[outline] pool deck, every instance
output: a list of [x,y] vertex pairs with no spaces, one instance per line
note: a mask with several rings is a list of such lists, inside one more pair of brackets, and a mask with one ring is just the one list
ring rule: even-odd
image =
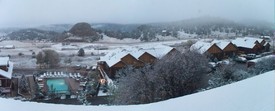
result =
[[39,84],[43,84],[43,87],[41,88],[42,92],[48,92],[49,88],[48,90],[47,81],[46,83],[47,79],[64,79],[66,84],[68,85],[68,90],[70,91],[71,95],[76,94],[77,91],[82,90],[81,86],[80,88],[80,82],[77,80],[73,78],[67,77],[60,77],[56,78],[43,78],[43,80],[37,83]]
[[76,94],[76,92],[80,89],[80,85],[79,81],[76,81],[76,80],[72,78],[66,77],[65,80],[68,84],[70,90],[72,94]]

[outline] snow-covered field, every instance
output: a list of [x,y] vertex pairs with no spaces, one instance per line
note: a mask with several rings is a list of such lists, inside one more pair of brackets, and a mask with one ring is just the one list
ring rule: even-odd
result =
[[[161,44],[168,45],[172,45],[177,43],[181,43],[187,40],[172,40],[168,41],[148,42],[142,42],[138,40],[133,39],[129,40],[130,39],[125,39],[121,40],[104,36],[104,39],[96,42],[94,43],[85,43],[77,42],[71,43],[68,45],[62,45],[62,43],[49,43],[45,42],[25,41],[5,40],[0,42],[0,46],[13,45],[14,45],[15,49],[0,49],[0,56],[6,56],[10,55],[11,57],[11,62],[12,60],[15,64],[15,68],[35,68],[36,66],[36,59],[31,57],[32,53],[38,54],[41,50],[47,49],[51,49],[56,51],[60,54],[61,60],[61,64],[64,59],[71,58],[72,62],[70,65],[73,66],[78,65],[82,65],[91,66],[96,64],[99,57],[113,49],[120,47],[127,47],[141,45],[150,45],[152,46]],[[80,48],[83,48],[85,52],[85,56],[84,57],[80,57],[76,56]],[[105,48],[106,49],[101,50],[97,50],[94,48],[98,47]],[[23,56],[19,56],[19,52],[23,54]],[[93,53],[93,55],[90,54]]]
[[121,40],[116,38],[109,37],[105,35],[103,35],[103,39],[98,41],[99,42],[105,42],[120,43],[134,43],[141,42],[140,39],[136,39],[126,38]]
[[18,100],[0,98],[0,104],[1,110],[6,111],[68,111],[122,111],[274,111],[274,104],[275,98],[274,94],[275,86],[275,70],[268,72],[261,75],[238,82],[217,88],[210,90],[186,96],[155,103],[141,105],[111,106],[107,106],[103,105],[99,106],[86,106],[68,105],[52,104],[29,102],[22,102]]

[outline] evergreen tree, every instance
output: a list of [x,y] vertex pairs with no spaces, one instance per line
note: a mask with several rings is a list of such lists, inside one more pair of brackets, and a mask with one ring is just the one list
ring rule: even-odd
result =
[[80,48],[79,52],[78,50],[78,56],[85,56],[85,52],[83,48]]

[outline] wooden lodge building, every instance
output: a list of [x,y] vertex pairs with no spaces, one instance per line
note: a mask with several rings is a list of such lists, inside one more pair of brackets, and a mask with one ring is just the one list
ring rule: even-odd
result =
[[196,50],[200,53],[202,54],[206,54],[210,59],[215,60],[215,59],[220,60],[225,59],[229,57],[234,57],[235,55],[242,54],[251,54],[249,53],[258,54],[264,52],[269,51],[270,47],[270,44],[266,41],[264,39],[248,37],[243,37],[245,38],[238,38],[234,40],[230,41],[216,40],[211,41],[213,42],[209,42],[199,41],[194,44],[190,47],[190,50]]
[[0,57],[0,94],[6,94],[11,93],[12,85],[12,75],[13,67],[13,63],[9,61],[9,57]]
[[232,43],[236,45],[238,47],[239,51],[239,53],[245,54],[254,53],[252,54],[257,54],[267,51],[269,51],[270,44],[263,39],[257,38],[247,37],[243,37],[245,38],[238,38],[234,40],[232,40]]
[[238,51],[238,47],[231,42],[219,40],[215,40],[210,43],[215,44],[222,50],[223,54],[222,56],[224,56],[221,58],[226,58],[235,56],[236,55]]
[[190,47],[190,50],[196,50],[200,53],[202,54],[206,54],[209,58],[213,60],[216,59],[220,60],[223,59],[223,52],[221,48],[215,43],[203,42],[204,41],[199,41],[197,42]]
[[128,66],[132,66],[136,68],[140,68],[146,65],[147,64],[152,64],[157,60],[163,57],[173,53],[173,52],[177,51],[176,49],[171,47],[160,45],[161,46],[147,47],[145,46],[141,47],[121,48],[116,49],[110,52],[99,60],[98,65],[110,78],[115,78],[115,75],[117,71]]

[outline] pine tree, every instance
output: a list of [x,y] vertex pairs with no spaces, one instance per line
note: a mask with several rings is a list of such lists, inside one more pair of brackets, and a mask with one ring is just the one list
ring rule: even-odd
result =
[[80,48],[79,52],[78,50],[78,56],[85,56],[85,53],[83,48]]

